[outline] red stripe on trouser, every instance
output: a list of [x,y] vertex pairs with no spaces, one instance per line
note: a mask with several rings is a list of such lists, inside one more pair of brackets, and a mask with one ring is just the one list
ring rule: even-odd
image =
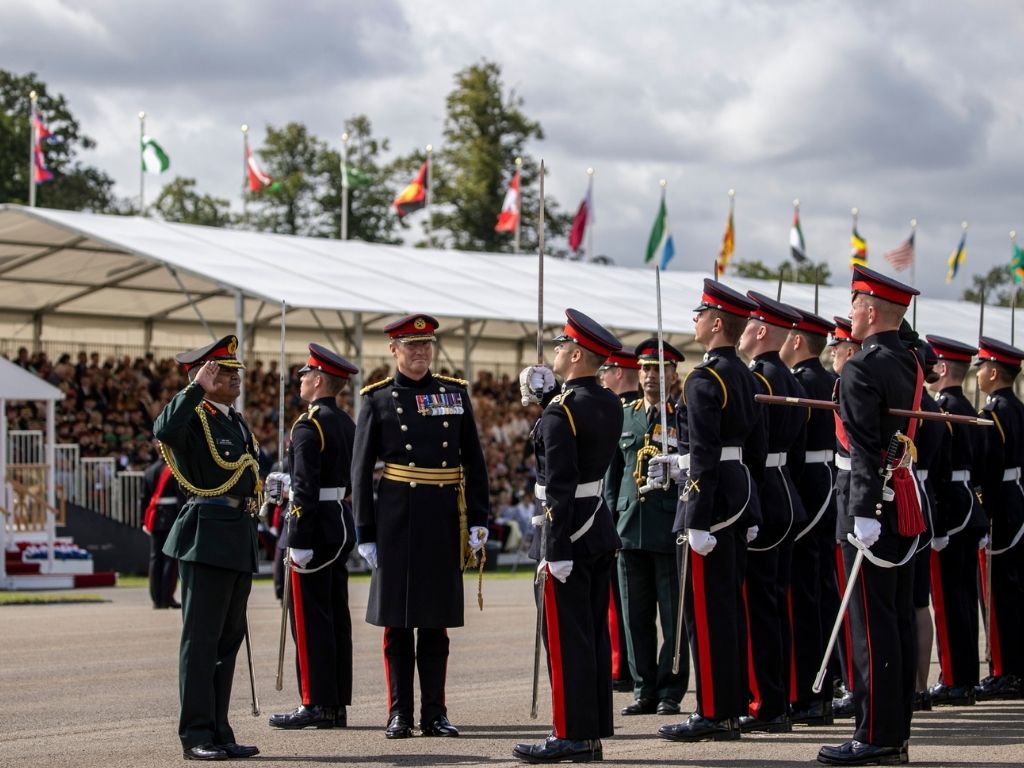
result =
[[868,744],[874,744],[874,724],[873,719],[874,715],[873,698],[874,693],[873,676],[873,661],[870,624],[868,609],[867,590],[865,582],[866,578],[862,570],[861,577],[861,591],[864,614],[865,632],[865,638],[868,660],[868,689],[867,693],[868,717]]
[[989,612],[989,624],[988,631],[991,662],[990,669],[991,674],[998,677],[1002,675],[1002,661],[996,609],[996,598],[994,590],[990,593],[988,585],[989,573],[987,567],[986,549],[978,549],[979,568],[981,577],[982,596],[990,595],[989,604],[986,608]]
[[714,686],[712,672],[710,636],[707,614],[707,607],[705,591],[704,557],[692,550],[688,553],[691,559],[690,568],[693,596],[694,618],[697,640],[697,653],[699,660],[699,678],[701,698],[701,715],[710,719],[715,719],[715,709]]
[[552,715],[554,734],[556,738],[566,738],[565,692],[563,675],[562,650],[560,644],[559,622],[554,580],[549,571],[544,583],[544,593],[545,601],[544,610],[547,633],[549,662],[551,675]]
[[790,694],[789,698],[791,704],[798,701],[798,689],[796,666],[796,627],[794,622],[793,599],[792,588],[788,588],[786,594],[788,613],[791,630],[790,635],[790,646],[789,650],[790,658]]
[[948,617],[945,606],[945,598],[942,583],[941,563],[939,553],[933,550],[931,554],[931,575],[932,597],[935,615],[936,630],[939,647],[939,655],[942,680],[944,685],[951,686],[955,685],[954,679],[949,636]]
[[610,639],[612,680],[623,679],[623,656],[620,644],[620,618],[617,608],[614,587],[610,585],[609,590],[608,625]]
[[384,659],[384,666],[386,681],[388,704],[388,712],[391,713],[393,699],[392,698],[391,674],[387,651],[388,643],[388,636],[390,628],[385,627],[383,635],[382,646],[382,651]]
[[751,699],[748,708],[748,713],[753,717],[757,718],[763,702],[761,696],[757,680],[753,649],[753,644],[750,614],[746,583],[741,587],[747,631],[747,655],[748,677]]
[[[846,680],[847,690],[851,692],[855,690],[855,686],[852,639],[852,631],[850,626],[849,613],[848,611],[842,620],[846,667]],[[837,542],[836,547],[837,584],[840,597],[845,594],[847,582],[841,545]]]
[[296,649],[300,676],[300,692],[303,704],[307,706],[313,704],[310,700],[309,665],[308,651],[304,617],[303,602],[301,586],[301,575],[293,569],[289,571],[292,579],[291,590],[292,605],[294,613]]

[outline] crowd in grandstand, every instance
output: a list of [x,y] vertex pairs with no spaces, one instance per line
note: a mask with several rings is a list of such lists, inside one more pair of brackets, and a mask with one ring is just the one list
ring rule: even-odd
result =
[[[116,457],[122,470],[144,470],[156,457],[152,437],[152,422],[169,399],[187,383],[174,359],[155,359],[153,355],[101,358],[100,352],[63,354],[53,362],[43,350],[32,354],[23,346],[11,361],[63,391],[65,399],[56,403],[56,442],[78,444],[81,457]],[[529,529],[529,520],[533,513],[533,486],[535,479],[535,463],[528,434],[539,413],[537,406],[523,407],[520,402],[518,382],[480,370],[472,386],[473,404],[488,468],[494,534],[508,548],[515,548]],[[255,361],[245,370],[246,417],[261,446],[263,470],[268,472],[276,458],[278,440],[279,378],[278,362]],[[7,407],[8,427],[12,430],[45,430],[45,405],[37,402],[9,402]],[[285,407],[285,424],[289,427],[303,405],[298,397],[297,364],[289,368]],[[369,384],[391,374],[385,366],[367,372],[364,381]],[[346,390],[340,397],[342,407],[352,413],[353,392]],[[439,373],[461,376],[461,372],[441,369]]]

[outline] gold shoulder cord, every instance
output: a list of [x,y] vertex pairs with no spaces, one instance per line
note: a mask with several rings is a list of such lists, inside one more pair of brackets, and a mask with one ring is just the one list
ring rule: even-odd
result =
[[262,483],[259,476],[258,461],[247,452],[238,461],[228,462],[221,458],[217,451],[213,441],[205,411],[201,404],[194,409],[199,417],[204,431],[209,451],[216,464],[221,468],[233,473],[225,483],[213,489],[202,489],[189,482],[180,471],[173,458],[172,452],[168,450],[161,440],[159,444],[161,453],[176,480],[181,486],[194,495],[204,497],[212,497],[222,495],[236,484],[246,469],[251,469],[255,478],[255,490],[257,495],[262,494]]

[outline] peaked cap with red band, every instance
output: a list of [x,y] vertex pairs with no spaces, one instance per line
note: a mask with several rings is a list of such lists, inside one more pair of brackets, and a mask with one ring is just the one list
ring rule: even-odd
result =
[[835,326],[832,340],[828,342],[828,346],[835,346],[844,342],[858,345],[862,345],[862,340],[853,336],[852,331],[852,324],[850,319],[834,316]]
[[606,369],[615,367],[632,370],[639,370],[640,364],[635,354],[624,350],[620,350],[611,354],[600,368]]
[[384,327],[384,332],[392,339],[410,342],[419,341],[436,341],[435,331],[439,328],[439,321],[428,315],[419,313],[408,315]]
[[1018,348],[991,338],[982,336],[979,341],[978,359],[975,365],[980,365],[986,362],[997,362],[1012,368],[1019,368],[1024,358],[1024,351]]
[[617,338],[598,323],[580,311],[568,307],[565,311],[567,322],[562,333],[552,341],[557,342],[571,341],[596,354],[607,357],[612,353],[622,350],[622,344]]
[[199,365],[209,361],[213,361],[224,367],[244,369],[244,365],[236,358],[236,351],[238,346],[237,337],[233,334],[224,337],[217,341],[203,347],[177,354],[174,359],[183,366],[186,372]]
[[747,297],[757,305],[749,314],[751,318],[768,324],[787,329],[795,327],[801,320],[800,314],[794,309],[769,297],[754,291],[748,291]]
[[798,308],[787,305],[785,305],[800,315],[800,319],[795,328],[795,330],[806,332],[826,337],[835,332],[836,327],[835,323],[829,321],[825,318]]
[[[653,364],[657,364],[659,360],[658,353],[658,342],[657,337],[652,337],[641,342],[635,347],[635,352],[641,364],[646,365]],[[666,363],[675,364],[684,360],[685,358],[682,352],[667,342],[663,342],[663,347],[664,359]]]
[[319,344],[312,343],[308,345],[309,357],[304,367],[298,370],[300,374],[313,370],[318,370],[333,376],[346,379],[357,373],[359,369],[344,358]]
[[864,293],[903,306],[909,306],[912,298],[920,293],[917,289],[885,276],[866,267],[855,265],[853,269],[851,288],[853,293]]
[[946,337],[931,335],[926,335],[926,339],[933,349],[938,359],[959,362],[971,362],[974,356],[978,354],[978,348]]
[[717,309],[727,313],[746,317],[756,308],[755,304],[741,294],[718,281],[705,277],[701,303],[693,310],[697,312],[709,309]]

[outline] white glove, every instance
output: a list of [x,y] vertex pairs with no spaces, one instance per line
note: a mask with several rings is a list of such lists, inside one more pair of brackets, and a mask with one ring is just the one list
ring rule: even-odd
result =
[[875,544],[878,540],[881,532],[881,523],[877,520],[872,518],[856,516],[854,524],[854,535],[857,540],[866,547],[869,548]]
[[312,549],[301,549],[289,548],[288,553],[291,560],[294,564],[301,568],[312,560],[314,553]]
[[662,487],[668,486],[665,480],[667,470],[668,477],[670,481],[678,481],[681,471],[676,454],[659,454],[652,457],[648,463],[647,473],[648,483],[653,486]]
[[988,534],[986,534],[978,541],[978,549],[985,549],[989,544],[990,539]]
[[550,574],[564,584],[569,577],[573,567],[573,560],[546,562],[547,567]]
[[267,500],[277,503],[281,502],[284,490],[286,490],[286,480],[290,484],[290,478],[287,473],[279,472],[272,472],[268,474],[264,483],[264,492]]
[[932,538],[931,545],[932,549],[937,552],[940,552],[948,546],[949,542],[949,536],[937,536]]
[[717,538],[708,531],[693,529],[687,529],[687,535],[690,547],[698,554],[702,556],[707,556],[715,547],[717,543]]
[[474,526],[470,528],[469,543],[474,553],[479,553],[485,546],[488,538],[489,532],[487,528],[480,526]]
[[526,405],[540,403],[542,395],[554,389],[556,385],[554,374],[550,368],[542,365],[524,367],[519,377],[522,405]]
[[358,544],[358,552],[370,566],[373,570],[378,567],[377,552],[376,542],[368,542],[370,543]]
[[748,544],[758,537],[759,530],[759,526],[755,525],[748,528],[746,532],[746,541]]

